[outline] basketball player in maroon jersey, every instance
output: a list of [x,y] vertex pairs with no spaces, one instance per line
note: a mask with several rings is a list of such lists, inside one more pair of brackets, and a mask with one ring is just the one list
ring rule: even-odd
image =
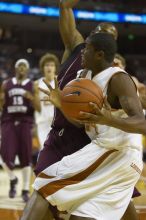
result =
[[15,164],[15,158],[17,154],[18,156],[22,170],[23,180],[22,197],[25,203],[29,198],[29,192],[31,172],[31,160],[32,140],[31,131],[33,122],[33,118],[34,110],[39,110],[40,105],[37,93],[38,90],[35,89],[32,81],[27,77],[29,68],[29,64],[27,60],[23,59],[19,59],[15,64],[15,69],[16,73],[15,77],[9,79],[3,83],[1,91],[1,103],[0,101],[2,111],[1,122],[1,154],[3,162],[3,167],[9,176],[10,182],[9,198],[14,198],[16,195],[16,184],[18,183],[18,179],[15,175],[13,171]]
[[[75,152],[83,147],[86,142],[87,145],[90,141],[83,128],[78,128],[69,123],[58,108],[55,108],[55,113],[54,120],[52,126],[52,130],[50,131],[49,138],[45,141],[43,150],[41,151],[35,171],[36,175],[44,169],[54,163],[58,161],[64,156],[68,155]],[[71,8],[65,8],[63,1],[60,5],[60,15],[59,26],[62,39],[65,46],[65,50],[63,55],[61,68],[58,76],[59,88],[63,89],[66,84],[73,79],[76,78],[76,74],[78,70],[82,69],[81,64],[81,51],[84,47],[84,40],[82,36],[78,31],[76,27],[74,16]],[[49,219],[49,214],[47,211],[48,205],[41,197],[38,193],[34,192],[24,211],[23,215],[22,220],[28,220],[30,217],[35,219],[37,214],[33,211],[38,207],[40,208],[41,212],[37,213],[38,219]],[[117,39],[118,34],[116,29],[114,25],[110,23],[100,23],[95,29],[92,33],[99,32],[107,32],[113,35]],[[54,219],[59,219],[57,215]],[[132,216],[134,220],[138,219]]]

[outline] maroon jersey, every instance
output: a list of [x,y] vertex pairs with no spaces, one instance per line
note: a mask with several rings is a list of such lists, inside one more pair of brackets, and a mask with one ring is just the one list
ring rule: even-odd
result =
[[[39,156],[35,170],[36,175],[49,166],[56,162],[60,160],[65,156],[73,153],[77,151],[86,145],[91,142],[91,141],[85,132],[84,127],[83,128],[79,128],[70,123],[64,116],[56,107],[55,111],[54,120],[52,125],[52,129],[49,134],[47,140],[45,141],[43,150],[40,152]],[[81,51],[84,47],[84,44],[80,44],[80,45],[76,47],[72,53],[66,61],[61,67],[60,74],[59,72],[58,78],[59,86],[61,90],[62,90],[67,83],[72,80],[76,78],[77,74],[77,73],[81,68]]]
[[7,80],[4,84],[5,102],[3,107],[2,116],[2,121],[9,120],[31,120],[29,121],[33,120],[33,117],[34,109],[31,103],[31,101],[25,98],[24,95],[27,91],[33,93],[33,83],[30,79],[26,79],[20,84],[17,83],[17,80],[14,76],[14,78]]
[[[59,88],[62,90],[65,86],[67,83],[76,78],[77,74],[78,71],[82,69],[81,64],[81,50],[84,49],[85,45],[84,43],[76,47],[71,55],[66,61],[66,62],[61,65],[60,71],[58,76]],[[70,123],[64,116],[59,109],[55,108],[54,118],[53,122],[52,127],[56,129],[60,129],[63,127],[74,127],[75,130],[75,126]]]

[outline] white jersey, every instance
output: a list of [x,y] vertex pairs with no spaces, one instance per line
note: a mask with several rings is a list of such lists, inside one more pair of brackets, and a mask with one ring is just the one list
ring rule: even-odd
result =
[[[48,122],[49,125],[51,125],[54,114],[54,107],[50,102],[46,101],[41,101],[41,112],[35,112],[35,119],[37,124],[44,123]],[[43,81],[43,78],[40,78],[38,81],[38,87],[45,89],[49,90],[48,89],[46,85]],[[40,91],[39,94],[40,100],[44,98],[45,96],[45,94],[44,93]],[[53,79],[50,83],[53,88],[54,86],[54,81]]]
[[[126,146],[132,148],[130,147],[135,148],[142,151],[142,136],[139,134],[128,133],[116,128],[104,125],[96,125],[96,128],[91,128],[92,132],[92,139],[94,143],[96,143],[102,147],[109,149],[124,149],[125,147]],[[112,76],[119,72],[127,73],[124,70],[118,67],[111,67],[107,69],[94,76],[92,80],[100,86],[103,92],[104,96],[108,95],[107,94],[107,92],[108,84]],[[124,118],[128,117],[126,113],[122,109],[118,110],[115,110],[115,108],[112,112],[113,115],[117,117]],[[90,71],[88,75],[87,73],[87,78],[90,78],[91,74]]]
[[[51,126],[54,114],[54,107],[50,102],[46,101],[41,101],[41,108],[41,112],[35,112],[35,118],[37,126],[38,135],[40,144],[40,147],[42,150],[43,146],[43,145],[51,129]],[[38,81],[38,87],[49,90],[48,89],[46,85],[43,81],[43,78],[40,78]],[[40,91],[39,94],[40,101],[41,100],[45,97],[45,95],[44,93]],[[54,89],[54,81],[53,79],[50,83],[50,84]]]
[[[36,179],[33,186],[40,194],[54,206],[57,206],[58,210],[63,211],[67,211],[69,214],[99,220],[114,220],[116,215],[116,220],[120,220],[122,217],[131,199],[134,187],[140,176],[143,166],[141,150],[141,135],[137,134],[129,134],[118,129],[109,126],[97,125],[96,129],[94,128],[94,136],[92,142],[73,154],[66,156],[60,161],[52,165],[41,172]],[[107,93],[107,89],[108,83],[112,76],[118,72],[125,72],[121,69],[116,67],[110,67],[97,75],[92,80],[100,86],[105,96]],[[128,117],[123,110],[117,110],[113,113],[118,117]],[[98,135],[95,131],[98,130]]]

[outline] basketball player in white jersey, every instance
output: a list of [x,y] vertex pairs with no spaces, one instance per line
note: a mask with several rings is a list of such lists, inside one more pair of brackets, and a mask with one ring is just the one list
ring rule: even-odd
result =
[[[77,220],[87,219],[106,220],[121,219],[130,201],[134,187],[140,176],[142,169],[142,158],[141,133],[146,134],[146,122],[143,113],[140,101],[137,95],[135,86],[133,82],[126,72],[118,67],[112,67],[112,64],[116,49],[116,43],[111,35],[104,33],[100,33],[90,36],[86,41],[86,46],[83,52],[82,63],[85,68],[92,70],[92,76],[85,76],[90,78],[101,87],[103,92],[111,106],[112,111],[104,107],[101,112],[93,103],[91,105],[97,114],[83,113],[79,114],[81,118],[80,123],[96,124],[98,132],[94,137],[91,143],[87,145],[81,150],[69,156],[65,157],[59,162],[45,169],[35,180],[34,187],[48,202],[57,207],[59,211],[65,211],[71,214],[70,220],[79,219]],[[49,95],[48,90],[43,92]]]
[[[37,126],[38,135],[41,149],[43,148],[44,141],[45,141],[48,134],[51,128],[51,124],[53,119],[54,111],[54,107],[49,101],[45,101],[44,96],[44,95],[40,90],[39,95],[39,97],[41,101],[41,111],[39,112],[35,112],[35,118]],[[54,78],[58,70],[59,65],[59,61],[56,55],[48,53],[41,57],[40,62],[40,68],[41,72],[43,75],[43,77],[42,77],[36,81],[37,86],[42,88],[46,89],[46,85],[43,80],[46,80],[53,88],[54,86]]]
[[[70,48],[74,47],[73,46],[76,42],[77,41],[73,42],[72,43],[72,39],[77,39],[70,36],[77,36],[71,32],[74,31],[75,34],[77,30],[75,27],[75,22],[73,17],[72,14],[70,16],[71,8],[69,8],[69,11],[68,11],[64,9],[63,12],[64,12],[64,23],[61,21],[60,23],[64,25],[64,26],[60,28],[62,34],[64,38],[62,39],[66,40],[65,42],[65,46],[66,52],[65,50],[65,55],[68,56],[68,52]],[[113,24],[111,28],[110,31],[111,29],[111,34],[114,34],[114,32],[116,33],[116,37],[114,38],[117,38],[117,30],[113,26]],[[49,206],[45,206],[43,202],[42,201],[40,202],[44,205],[41,206],[46,207],[47,207]],[[69,27],[70,27],[68,32],[66,31],[67,27]],[[72,17],[73,22],[69,21],[71,20]],[[67,25],[69,23],[71,24],[68,26]],[[105,22],[105,27],[107,26]],[[30,203],[28,205],[30,208]],[[34,204],[33,206],[33,211],[34,209]],[[71,44],[68,43],[71,41]],[[64,27],[66,28],[64,31]],[[72,47],[68,47],[71,45]],[[40,195],[39,198],[41,200]],[[65,15],[69,15],[67,16],[65,16]],[[24,219],[26,219],[25,216]],[[128,218],[127,218],[128,220],[130,219]],[[103,26],[102,28],[104,28]],[[70,3],[70,0],[69,1]],[[34,214],[34,211],[33,212]],[[41,212],[42,214],[42,211]]]

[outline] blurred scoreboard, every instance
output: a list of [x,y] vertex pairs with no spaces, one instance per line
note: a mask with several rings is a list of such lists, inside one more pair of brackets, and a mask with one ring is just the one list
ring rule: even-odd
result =
[[[79,10],[75,9],[74,12],[75,18],[78,19],[96,21],[119,22],[117,23],[135,23],[146,24],[146,14],[138,14],[128,13],[108,12],[104,12],[83,10]],[[29,5],[14,3],[0,2],[0,12],[3,13],[8,13],[21,14],[32,15],[50,17],[58,17],[59,15],[59,8],[55,7],[46,7]]]

